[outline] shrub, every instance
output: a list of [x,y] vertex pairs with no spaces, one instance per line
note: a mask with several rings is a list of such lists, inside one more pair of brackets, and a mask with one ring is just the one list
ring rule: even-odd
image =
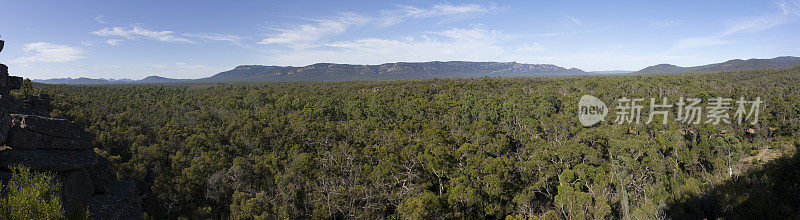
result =
[[10,167],[13,173],[13,175],[6,185],[0,186],[0,219],[60,219],[64,218],[60,196],[60,185],[52,174],[48,173],[32,173],[29,168],[17,165]]

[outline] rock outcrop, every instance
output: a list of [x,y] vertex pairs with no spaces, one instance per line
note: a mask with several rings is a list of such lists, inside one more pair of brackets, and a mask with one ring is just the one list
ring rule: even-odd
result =
[[[93,136],[87,132],[78,124],[68,120],[49,117],[50,107],[48,96],[26,97],[21,100],[16,100],[9,95],[11,90],[20,89],[22,85],[22,78],[8,75],[7,66],[0,64],[0,181],[7,181],[11,176],[8,167],[17,164],[29,167],[32,171],[54,173],[62,185],[61,196],[64,210],[68,213],[79,206],[86,207],[92,219],[141,219],[141,208],[135,184],[131,182],[118,180],[110,162],[95,152],[92,146]],[[2,49],[2,41],[0,41],[0,52]]]
[[[4,143],[7,137],[7,133],[11,126],[11,119],[8,110],[7,106],[10,106],[10,90],[15,89],[20,89],[23,80],[19,77],[8,76],[8,68],[5,64],[0,64],[0,143]],[[2,47],[0,47],[0,51],[2,51]]]
[[51,118],[33,115],[11,114],[12,123],[8,133],[6,144],[14,147],[14,149],[25,150],[47,149],[66,150],[87,150],[91,149],[92,136],[86,132],[77,124],[64,119]]

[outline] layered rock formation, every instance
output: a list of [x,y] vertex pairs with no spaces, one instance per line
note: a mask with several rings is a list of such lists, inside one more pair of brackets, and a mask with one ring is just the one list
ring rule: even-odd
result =
[[94,152],[92,145],[93,136],[87,132],[78,124],[68,120],[49,117],[50,107],[48,96],[26,97],[19,101],[9,95],[10,90],[22,88],[22,78],[8,75],[8,67],[0,63],[0,181],[4,182],[11,177],[8,166],[20,164],[38,172],[50,172],[56,175],[62,186],[61,196],[64,210],[68,213],[80,207],[87,208],[91,217],[95,219],[142,219],[140,203],[134,182],[118,181],[111,162]]

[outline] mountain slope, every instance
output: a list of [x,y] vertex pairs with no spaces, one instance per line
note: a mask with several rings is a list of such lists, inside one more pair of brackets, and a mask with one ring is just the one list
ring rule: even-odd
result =
[[569,69],[549,64],[524,64],[513,62],[504,63],[496,62],[469,62],[459,61],[443,62],[436,61],[420,63],[408,63],[404,62],[375,65],[358,65],[323,63],[315,64],[303,67],[247,65],[239,66],[232,70],[223,72],[211,77],[195,80],[199,82],[235,82],[254,81],[258,82],[271,81],[338,81],[361,80],[387,80],[410,79],[445,78],[495,76],[511,77],[526,76],[564,76],[587,75],[593,74],[574,68]]
[[703,73],[727,71],[758,69],[767,69],[789,67],[795,65],[800,64],[800,57],[784,56],[770,59],[751,59],[745,60],[737,59],[731,60],[721,63],[690,67],[684,67],[668,64],[661,64],[647,67],[632,74],[648,74],[671,73]]
[[168,78],[157,76],[149,76],[141,80],[134,81],[131,83],[151,84],[157,84],[174,83],[185,82],[192,81],[189,79],[176,79]]

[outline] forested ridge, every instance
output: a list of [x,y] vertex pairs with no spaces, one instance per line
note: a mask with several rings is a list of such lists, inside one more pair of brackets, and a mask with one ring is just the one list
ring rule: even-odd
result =
[[[113,162],[120,179],[136,180],[147,216],[154,218],[356,218],[360,219],[431,218],[537,218],[556,219],[649,218],[784,217],[797,217],[800,203],[796,149],[800,141],[800,67],[780,69],[754,70],[691,75],[629,76],[603,76],[560,78],[497,78],[441,79],[402,81],[147,85],[78,86],[36,84],[21,93],[48,93],[55,101],[53,115],[77,120],[95,134],[98,151]],[[645,125],[613,124],[611,119],[588,129],[577,123],[577,101],[585,94],[594,95],[614,107],[613,100],[623,97],[661,98],[696,97],[706,99],[718,97],[765,100],[758,125],[654,123]]]
[[786,56],[781,57],[777,57],[770,59],[749,59],[745,60],[737,59],[729,60],[725,62],[709,64],[700,66],[684,67],[668,64],[661,64],[650,66],[633,73],[636,74],[680,73],[706,73],[726,71],[762,69],[785,68],[800,64],[800,57]]

